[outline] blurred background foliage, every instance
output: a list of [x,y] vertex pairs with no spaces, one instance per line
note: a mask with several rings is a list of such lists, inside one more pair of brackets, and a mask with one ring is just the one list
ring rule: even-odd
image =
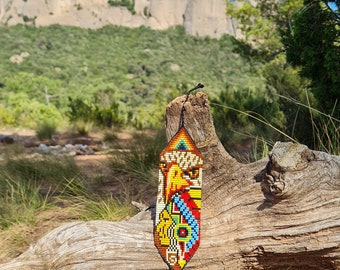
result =
[[[245,1],[242,6],[228,2],[227,13],[235,18],[245,38],[237,40],[233,36],[224,35],[219,40],[187,35],[181,26],[158,32],[145,27],[133,29],[115,26],[108,26],[95,30],[56,25],[41,27],[22,25],[0,27],[0,125],[36,128],[46,125],[55,129],[70,125],[107,127],[162,128],[166,104],[175,97],[184,93],[199,81],[206,85],[205,92],[209,95],[217,131],[224,145],[234,145],[261,137],[269,145],[278,140],[295,140],[317,149],[339,153],[338,141],[339,137],[339,77],[337,71],[339,67],[339,25],[331,11],[326,9],[324,1],[290,0],[284,2],[259,0],[256,8]],[[309,34],[321,37],[315,43],[329,44],[320,53],[322,60],[309,52],[317,50],[317,45],[303,46],[311,40],[303,34],[305,24],[311,25]],[[134,1],[111,1],[113,5],[130,4]],[[330,126],[332,130],[323,131],[324,126]],[[317,34],[320,29],[324,31],[324,35]],[[314,59],[312,64],[308,63],[309,58]],[[316,26],[327,24],[324,28]]]
[[[233,52],[235,45],[232,37],[226,36],[219,40],[187,36],[182,27],[161,31],[154,31],[144,27],[135,29],[113,26],[108,26],[98,30],[83,29],[57,25],[36,28],[28,26],[18,25],[11,27],[1,27],[0,35],[1,57],[0,68],[1,104],[7,111],[15,116],[15,125],[33,126],[37,123],[19,120],[17,115],[26,113],[23,108],[16,114],[19,105],[25,103],[35,106],[39,103],[55,108],[62,115],[68,115],[73,120],[81,116],[71,116],[75,112],[71,106],[82,106],[86,103],[93,108],[97,106],[101,108],[97,113],[104,115],[103,109],[114,105],[114,125],[117,121],[120,125],[133,125],[140,128],[160,127],[165,104],[177,95],[181,94],[198,81],[203,81],[209,88],[209,95],[216,96],[227,83],[236,87],[241,86],[255,87],[264,85],[255,67],[248,61]],[[12,56],[19,56],[24,52],[29,53],[19,64],[10,60]],[[2,119],[2,124],[10,124],[10,120]],[[16,95],[16,104],[12,104],[13,95]]]

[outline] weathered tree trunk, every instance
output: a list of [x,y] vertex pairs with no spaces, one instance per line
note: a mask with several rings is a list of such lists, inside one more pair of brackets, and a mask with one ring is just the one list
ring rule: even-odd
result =
[[[225,151],[215,133],[207,97],[202,93],[198,93],[185,104],[185,126],[200,149],[204,157],[203,180],[203,194],[201,218],[201,246],[185,269],[340,269],[340,157],[310,150],[302,145],[290,143],[276,143],[268,158],[251,164],[240,164]],[[1,270],[16,269],[30,270],[49,269],[84,269],[168,269],[153,244],[153,223],[151,211],[143,211],[128,221],[116,222],[96,221],[68,223],[52,231],[41,239],[30,249],[13,261],[0,266]],[[168,105],[166,115],[166,129],[168,140],[178,131],[180,111],[185,97],[179,97]]]

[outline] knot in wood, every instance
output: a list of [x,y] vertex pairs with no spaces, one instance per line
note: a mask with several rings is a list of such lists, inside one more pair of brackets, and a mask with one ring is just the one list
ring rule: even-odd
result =
[[272,168],[273,167],[275,171],[281,172],[292,171],[296,171],[304,169],[309,165],[307,164],[315,158],[315,157],[312,151],[308,149],[308,147],[304,145],[295,143],[287,142],[276,142],[272,150],[269,154],[270,163]]
[[294,176],[298,172],[308,167],[309,162],[315,159],[315,155],[307,146],[299,144],[288,142],[285,143],[281,142],[277,142],[274,146],[272,150],[269,154],[269,161],[266,167],[264,176],[263,180],[262,189],[266,197],[271,200],[280,199],[286,198],[289,194],[289,185],[290,187],[294,178],[291,180],[292,172]]
[[284,180],[284,175],[280,172],[268,170],[265,174],[264,181],[262,187],[263,190],[265,194],[270,195],[272,195],[268,197],[272,197],[276,198],[281,197],[286,193],[286,183]]

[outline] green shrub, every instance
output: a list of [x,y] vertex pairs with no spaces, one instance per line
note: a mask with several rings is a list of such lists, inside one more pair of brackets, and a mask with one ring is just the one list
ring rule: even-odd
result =
[[[265,137],[271,140],[277,138],[278,134],[271,126],[281,129],[284,127],[286,119],[279,107],[277,100],[278,98],[272,89],[266,88],[268,89],[257,89],[257,91],[253,91],[250,89],[243,89],[236,91],[229,89],[222,92],[217,99],[212,99],[214,122],[217,132],[222,142],[226,142],[232,139],[234,143],[239,143],[241,142],[236,140],[243,138],[238,135],[243,134],[252,137]],[[261,121],[256,120],[261,118]]]
[[112,6],[122,6],[127,7],[128,10],[133,14],[135,14],[134,8],[135,0],[108,0],[108,3]]
[[91,103],[85,100],[79,98],[75,99],[73,99],[69,97],[69,107],[68,116],[71,122],[74,122],[78,120],[88,121],[92,121],[93,119],[93,113],[95,110],[95,106]]
[[287,61],[294,66],[300,67],[300,74],[310,80],[310,88],[318,102],[318,108],[338,119],[340,118],[340,105],[339,101],[340,91],[340,78],[339,74],[340,66],[339,39],[340,41],[339,20],[339,9],[333,11],[324,4],[334,2],[335,6],[339,7],[339,1],[319,1],[305,0],[302,7],[290,17],[290,23],[280,30],[285,49]]
[[79,98],[72,100],[74,99],[69,98],[69,107],[70,109],[68,113],[71,122],[78,124],[78,123],[82,123],[86,124],[90,123],[95,124],[102,127],[111,127],[114,125],[121,125],[122,121],[120,117],[119,104],[113,101],[112,101],[110,105],[104,106],[99,105],[101,104],[96,104]]
[[29,100],[35,100],[40,103],[47,104],[52,104],[58,108],[63,105],[66,101],[64,94],[64,90],[62,86],[62,82],[59,80],[51,79],[44,76],[32,73],[29,69],[27,72],[18,72],[4,78],[3,87],[2,91],[0,93],[0,98],[5,100],[10,99],[9,95],[13,94],[19,94],[24,93]]
[[56,131],[56,127],[54,124],[50,123],[42,123],[40,124],[39,124],[36,130],[36,135],[39,140],[52,139],[52,137]]
[[0,126],[10,125],[11,126],[15,124],[15,118],[11,112],[10,111],[10,110],[5,107],[1,106],[0,107]]
[[92,131],[94,123],[90,120],[75,120],[77,121],[73,122],[73,127],[76,131],[76,133],[82,136],[88,136],[91,131]]
[[[276,95],[275,105],[271,108],[264,100],[256,99],[261,101],[262,107],[260,110],[248,111],[248,106],[256,110],[253,99],[241,98],[240,94],[232,96],[228,95],[221,96],[221,99],[211,103],[214,110],[214,121],[217,133],[227,150],[239,159],[238,153],[234,153],[235,148],[237,149],[239,145],[247,145],[251,142],[253,150],[251,154],[246,154],[250,161],[262,156],[262,153],[268,152],[268,146],[273,146],[273,143],[278,140],[287,140],[306,144],[312,149],[323,151],[338,155],[340,151],[339,146],[340,136],[339,127],[340,121],[333,117],[317,110],[311,106],[302,103],[294,99]],[[279,106],[281,100],[292,103],[291,107],[295,107],[296,114],[295,119],[300,119],[293,125],[302,125],[292,130],[288,129],[285,125],[286,117],[292,115],[286,114],[284,118],[280,118],[283,114]],[[308,138],[296,136],[303,134]],[[305,120],[302,124],[301,119]],[[289,105],[283,108],[289,108]],[[297,114],[301,111],[301,115]],[[275,115],[278,115],[276,120]]]
[[13,116],[15,125],[22,126],[33,128],[39,127],[42,123],[46,123],[52,126],[56,126],[64,121],[63,113],[59,110],[52,104],[47,104],[41,103],[34,99],[29,97],[29,95],[23,92],[11,92],[4,98],[7,106],[6,110],[8,114],[10,112],[12,116],[8,116],[10,121]]
[[[266,80],[268,85],[276,90],[276,94],[279,98],[275,101],[279,104],[279,107],[285,116],[286,122],[282,130],[291,137],[296,138],[299,142],[307,145],[313,148],[312,137],[312,127],[310,124],[310,112],[307,106],[316,107],[316,102],[312,94],[307,89],[309,81],[298,76],[299,70],[290,66],[285,64],[283,59],[281,62],[275,61],[268,63],[263,66],[262,73]],[[304,104],[307,107],[300,106],[296,103]]]
[[118,127],[121,123],[121,120],[119,114],[119,107],[118,103],[112,102],[109,106],[105,107],[101,107],[98,105],[95,106],[95,109],[93,113],[95,115],[93,116],[97,125],[107,127],[111,127],[114,125],[118,125]]

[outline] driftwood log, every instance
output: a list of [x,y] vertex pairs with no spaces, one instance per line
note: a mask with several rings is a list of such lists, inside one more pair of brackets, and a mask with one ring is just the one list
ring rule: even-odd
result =
[[[185,269],[340,269],[340,157],[310,150],[306,146],[292,143],[276,143],[268,158],[249,164],[240,164],[226,152],[216,135],[206,94],[198,93],[185,102],[185,126],[200,149],[204,157],[203,180],[203,194],[201,218],[201,246]],[[0,265],[1,270],[41,270],[53,269],[57,270],[76,269],[82,270],[93,269],[168,269],[153,244],[153,228],[152,209],[141,212],[129,220],[120,222],[95,221],[67,223],[48,233],[26,252],[9,263]],[[168,105],[166,113],[166,131],[168,140],[178,131],[180,113],[185,95],[174,100]]]

